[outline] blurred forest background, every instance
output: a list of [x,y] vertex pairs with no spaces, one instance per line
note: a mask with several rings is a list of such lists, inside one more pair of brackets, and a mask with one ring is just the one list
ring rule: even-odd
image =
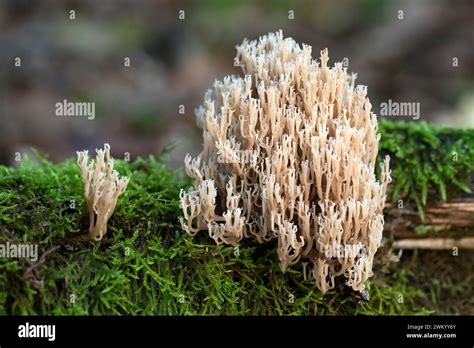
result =
[[[75,155],[75,150],[98,148],[108,141],[115,156],[122,159],[125,152],[129,152],[132,159],[138,156],[158,155],[171,144],[170,161],[174,167],[181,166],[185,153],[198,154],[202,135],[195,123],[194,109],[201,104],[204,93],[214,81],[232,73],[241,73],[233,64],[235,46],[245,38],[254,39],[261,35],[282,29],[285,35],[313,46],[313,57],[318,58],[320,49],[329,47],[330,64],[348,58],[350,71],[358,72],[358,83],[367,85],[374,110],[378,114],[380,103],[388,100],[421,103],[421,120],[456,127],[474,127],[474,1],[448,0],[394,1],[372,0],[342,1],[323,0],[317,1],[254,1],[236,0],[186,1],[105,0],[58,1],[0,0],[0,164],[14,165],[14,152],[28,151],[32,146],[48,154],[51,160],[58,161]],[[95,102],[97,115],[93,121],[83,117],[59,117],[55,115],[55,104],[64,100]],[[15,67],[15,57],[21,57],[21,67]],[[130,57],[130,67],[123,66],[125,57]],[[185,114],[179,114],[179,105],[185,105]],[[70,10],[75,10],[75,20],[70,19]],[[184,19],[179,18],[179,10],[184,10]],[[459,66],[453,66],[453,58],[457,58]]]

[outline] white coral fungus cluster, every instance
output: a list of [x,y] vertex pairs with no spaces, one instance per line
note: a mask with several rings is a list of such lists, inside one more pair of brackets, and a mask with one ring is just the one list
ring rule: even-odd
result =
[[104,144],[104,150],[100,149],[96,150],[96,159],[89,162],[88,150],[77,152],[77,163],[81,169],[84,186],[84,193],[89,213],[90,224],[89,225],[89,234],[91,238],[97,241],[101,240],[107,231],[107,223],[115,208],[118,198],[125,190],[129,181],[129,177],[119,177],[118,172],[114,168],[114,161],[110,157],[110,148],[109,144]]
[[187,192],[181,191],[180,200],[184,215],[181,219],[182,227],[192,235],[206,229],[215,242],[236,246],[244,238],[251,238],[261,243],[277,239],[277,250],[282,271],[301,260],[311,263],[311,274],[317,287],[324,292],[334,287],[337,275],[345,277],[347,285],[358,291],[364,290],[364,282],[371,276],[374,256],[381,242],[384,221],[382,213],[390,177],[388,157],[382,165],[381,182],[377,181],[374,173],[379,139],[376,116],[371,110],[366,87],[354,85],[355,75],[349,75],[340,62],[328,68],[328,51],[323,49],[319,62],[311,57],[311,46],[297,44],[292,38],[283,38],[282,31],[264,36],[257,41],[244,41],[237,49],[237,56],[245,76],[230,76],[214,83],[214,88],[206,93],[203,105],[196,112],[198,124],[203,130],[203,150],[196,158],[186,157],[185,162],[187,174],[194,179],[194,187]]

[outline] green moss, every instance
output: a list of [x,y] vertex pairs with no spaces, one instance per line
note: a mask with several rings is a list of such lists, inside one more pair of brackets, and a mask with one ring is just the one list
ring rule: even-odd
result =
[[379,159],[388,154],[391,158],[391,165],[393,181],[389,194],[393,203],[401,199],[406,203],[415,205],[423,222],[424,220],[424,209],[430,201],[446,201],[449,196],[455,196],[462,192],[471,193],[468,182],[474,170],[474,129],[453,129],[428,125],[426,122],[390,122],[382,120],[379,129],[382,136],[379,146]]
[[353,314],[360,310],[373,314],[383,313],[400,314],[427,313],[414,303],[422,296],[412,289],[404,289],[408,298],[406,305],[398,306],[395,294],[399,287],[408,287],[408,279],[388,279],[388,285],[372,285],[370,292],[377,307],[368,304],[358,305],[359,300],[340,288],[323,295],[309,282],[303,280],[302,266],[296,267],[285,274],[280,273],[274,245],[244,245],[237,251],[231,247],[217,246],[205,235],[192,239],[183,233],[177,221],[180,211],[177,199],[180,187],[189,185],[178,173],[169,171],[166,166],[151,158],[130,163],[117,161],[119,173],[131,176],[129,187],[119,200],[116,210],[109,223],[109,232],[101,243],[84,242],[77,237],[87,232],[87,214],[82,196],[82,184],[79,170],[72,160],[55,165],[43,160],[39,164],[27,159],[17,168],[0,167],[0,203],[1,243],[38,243],[40,254],[51,251],[35,268],[25,259],[0,259],[0,314],[86,314],[90,315],[111,314],[227,314],[231,315],[258,314],[300,315],[305,314]]
[[[0,258],[0,314],[32,314],[83,315],[120,314],[138,315],[157,314],[168,315],[215,314],[238,315],[300,315],[389,314],[407,315],[431,314],[434,307],[436,314],[472,312],[472,307],[452,301],[468,292],[469,283],[460,283],[449,277],[462,272],[458,264],[456,272],[447,272],[440,281],[457,284],[449,305],[444,305],[441,291],[433,290],[435,276],[423,273],[424,263],[396,263],[388,265],[383,261],[385,253],[382,249],[378,254],[373,278],[368,283],[369,301],[364,300],[339,283],[335,289],[323,295],[308,281],[304,280],[302,264],[294,266],[285,275],[280,272],[274,245],[243,244],[238,251],[231,247],[217,245],[204,233],[192,239],[180,229],[178,217],[181,213],[178,200],[179,190],[191,184],[181,171],[173,172],[153,158],[137,160],[131,163],[117,161],[116,166],[120,173],[132,177],[128,187],[118,201],[117,207],[108,225],[108,233],[99,244],[79,238],[88,231],[88,216],[83,196],[80,172],[73,159],[54,165],[40,157],[39,163],[25,158],[17,168],[0,166],[0,242],[39,244],[40,261],[31,265],[26,259]],[[458,138],[446,130],[435,134],[446,138],[438,142],[423,124],[411,131],[405,124],[383,124],[381,148],[395,159],[393,197],[411,197],[414,191],[422,207],[425,201],[422,197],[442,182],[448,195],[451,190],[467,190],[461,183],[473,168],[467,161],[472,154],[472,132],[462,130]],[[451,169],[438,166],[429,151],[445,155],[446,161],[455,149],[460,159]],[[400,179],[415,172],[417,180]],[[451,260],[447,259],[442,269],[449,269]],[[434,167],[434,174],[424,169]],[[418,169],[409,169],[407,163]]]

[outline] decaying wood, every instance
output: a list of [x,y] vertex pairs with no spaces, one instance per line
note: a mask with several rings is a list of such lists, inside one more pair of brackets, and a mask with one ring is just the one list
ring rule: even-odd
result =
[[[386,219],[385,229],[385,234],[393,236],[394,240],[394,247],[405,249],[421,248],[432,249],[450,249],[454,247],[463,248],[474,249],[474,195],[471,194],[445,202],[429,205],[425,210],[425,220],[423,224],[416,209],[408,208],[399,208],[388,203],[384,214]],[[424,233],[416,230],[416,226],[424,225]]]

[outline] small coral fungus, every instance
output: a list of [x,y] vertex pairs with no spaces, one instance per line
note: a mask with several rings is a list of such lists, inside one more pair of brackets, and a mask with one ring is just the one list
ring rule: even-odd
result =
[[194,179],[194,187],[187,192],[181,191],[181,204],[184,216],[180,219],[183,227],[191,236],[204,229],[218,243],[236,245],[244,238],[250,238],[262,243],[277,239],[277,250],[282,271],[301,260],[309,260],[315,285],[323,292],[334,287],[336,276],[345,276],[347,286],[362,292],[366,280],[372,276],[373,257],[381,243],[384,220],[382,213],[390,177],[388,157],[383,164],[379,183],[374,173],[379,139],[376,116],[371,110],[366,87],[355,85],[355,75],[350,75],[340,62],[328,67],[328,51],[323,49],[319,62],[312,58],[310,45],[299,45],[291,38],[283,38],[282,31],[261,37],[258,41],[244,41],[236,50],[245,77],[230,76],[214,83],[214,88],[206,93],[203,105],[196,112],[198,124],[203,130],[203,150],[196,158],[186,157],[185,162],[188,175]]
[[84,186],[84,194],[88,208],[90,221],[89,232],[91,238],[98,241],[101,240],[107,231],[107,223],[115,208],[118,197],[124,192],[129,181],[129,177],[123,177],[119,178],[118,172],[114,168],[114,163],[110,156],[110,146],[106,143],[103,149],[96,150],[96,160],[89,163],[88,151],[77,152],[77,163],[81,168]]

